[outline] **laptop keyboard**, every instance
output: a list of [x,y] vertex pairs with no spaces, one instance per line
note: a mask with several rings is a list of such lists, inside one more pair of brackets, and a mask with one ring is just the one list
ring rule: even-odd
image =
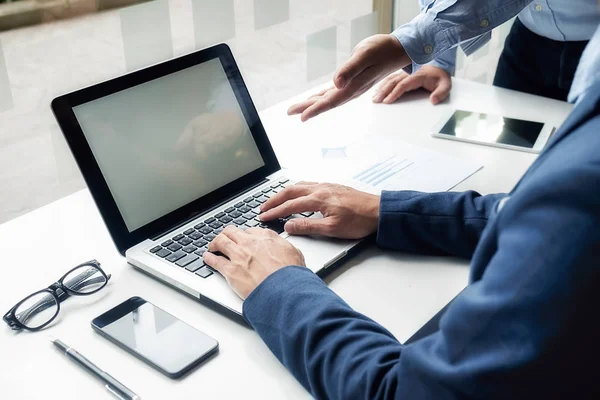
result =
[[292,216],[286,218],[268,222],[263,222],[258,219],[260,212],[259,207],[271,197],[292,183],[287,178],[283,178],[259,190],[240,201],[234,205],[219,211],[213,216],[179,233],[174,234],[173,237],[150,249],[150,253],[202,278],[209,278],[215,271],[203,262],[203,254],[207,251],[208,245],[227,225],[234,225],[243,230],[253,227],[258,227],[272,230],[278,233],[284,232],[284,225],[290,218],[306,218],[311,216],[315,213],[310,212]]

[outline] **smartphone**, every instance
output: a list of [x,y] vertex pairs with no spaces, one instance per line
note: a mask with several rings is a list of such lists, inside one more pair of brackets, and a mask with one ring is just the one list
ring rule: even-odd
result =
[[482,113],[460,110],[453,110],[441,119],[432,136],[436,137],[497,147],[534,153],[539,153],[544,147],[554,132],[554,128],[550,125],[542,122],[529,121]]
[[218,352],[219,345],[216,340],[170,314],[137,296],[127,300],[94,319],[91,324],[95,331],[117,345],[171,378],[179,378]]

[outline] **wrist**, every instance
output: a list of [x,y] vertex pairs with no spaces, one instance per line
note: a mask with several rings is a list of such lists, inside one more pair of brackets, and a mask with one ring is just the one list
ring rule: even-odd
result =
[[366,210],[366,215],[368,220],[369,230],[373,233],[377,231],[379,221],[380,203],[380,196],[376,195],[370,195],[369,193],[369,198],[365,205],[367,205]]

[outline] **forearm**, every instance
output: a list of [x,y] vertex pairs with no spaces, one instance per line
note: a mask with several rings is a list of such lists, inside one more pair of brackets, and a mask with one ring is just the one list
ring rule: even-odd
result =
[[383,192],[380,203],[380,213],[378,227],[377,242],[379,246],[414,253],[442,255],[451,255],[470,258],[488,221],[490,215],[494,209],[498,200],[506,195],[498,194],[483,196],[473,191],[459,192],[425,193],[409,191]]
[[[473,39],[465,49],[466,54],[470,54],[482,45],[484,41],[489,40],[489,31],[517,15],[532,0],[485,0],[437,0],[431,2],[422,12],[409,23],[401,26],[392,33],[400,42],[411,59],[418,64],[425,64],[439,57],[449,49]],[[487,33],[487,37],[479,37]]]

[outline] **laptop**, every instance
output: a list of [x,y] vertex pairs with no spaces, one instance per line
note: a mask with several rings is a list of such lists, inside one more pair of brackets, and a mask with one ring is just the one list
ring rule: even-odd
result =
[[[211,240],[229,224],[245,229],[258,226],[276,231],[301,250],[310,269],[321,276],[357,246],[358,242],[312,237],[289,236],[283,228],[286,219],[264,224],[258,218],[260,204],[292,183],[280,166],[229,47],[222,44],[133,72],[53,99],[52,109],[118,251],[135,267],[242,322],[242,301],[229,287],[223,277],[204,263],[202,256]],[[310,212],[286,218],[322,218],[321,214]]]

